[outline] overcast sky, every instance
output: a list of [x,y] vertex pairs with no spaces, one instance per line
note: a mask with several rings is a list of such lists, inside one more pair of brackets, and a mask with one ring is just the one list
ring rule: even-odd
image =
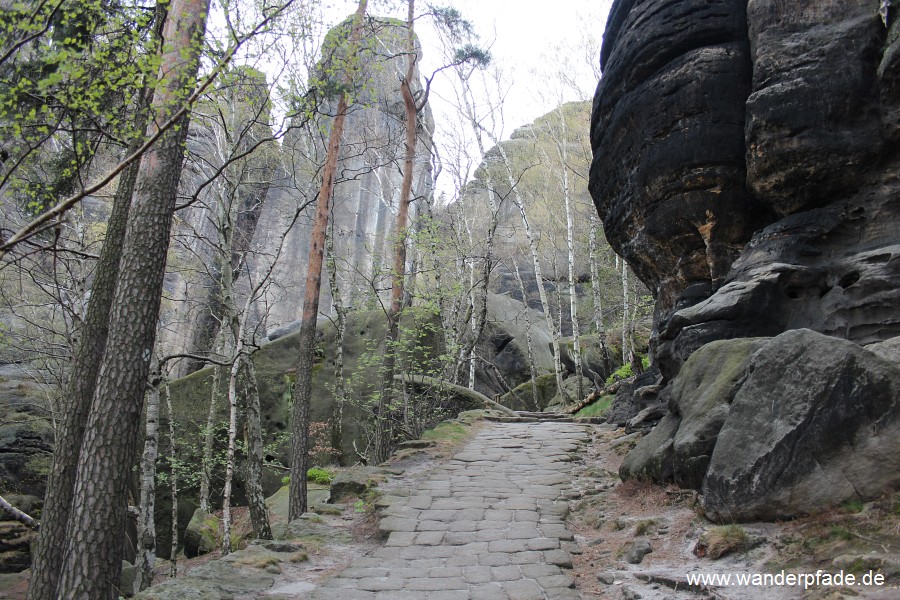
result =
[[[447,0],[446,4],[454,6],[473,24],[480,35],[482,44],[490,46],[495,65],[502,70],[510,90],[505,100],[506,136],[515,128],[530,122],[555,107],[560,99],[568,101],[592,96],[599,71],[599,46],[611,0]],[[423,72],[440,64],[440,56],[433,34],[424,26],[418,29],[424,45]],[[553,82],[555,72],[561,70],[573,80],[570,86]],[[435,106],[437,113],[445,109]]]

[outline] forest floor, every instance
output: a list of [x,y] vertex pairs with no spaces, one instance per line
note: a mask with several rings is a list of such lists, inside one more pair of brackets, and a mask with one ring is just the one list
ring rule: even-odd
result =
[[[620,483],[617,473],[623,457],[640,437],[606,425],[546,423],[497,423],[478,421],[462,427],[453,426],[430,447],[403,450],[391,460],[377,493],[335,504],[291,527],[290,543],[253,544],[222,559],[213,554],[179,563],[179,577],[150,589],[140,597],[158,600],[195,597],[204,599],[385,598],[492,598],[503,599],[554,598],[676,600],[719,598],[741,600],[792,598],[835,600],[841,598],[894,599],[900,596],[900,493],[865,504],[848,504],[819,514],[787,522],[715,525],[706,520],[697,508],[695,492],[633,482]],[[757,574],[812,573],[886,576],[885,585],[828,585],[797,586],[735,585],[737,576]],[[20,598],[24,577],[0,577],[0,599]],[[689,575],[732,575],[732,585],[689,583]],[[548,549],[534,550],[527,543],[538,538]],[[526,536],[529,526],[551,526]],[[555,512],[561,503],[570,510]],[[581,438],[573,452],[573,438]],[[160,564],[161,579],[167,563]]]

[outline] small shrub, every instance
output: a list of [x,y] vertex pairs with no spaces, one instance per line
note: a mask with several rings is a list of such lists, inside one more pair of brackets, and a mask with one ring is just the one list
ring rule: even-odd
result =
[[319,467],[312,467],[307,472],[307,480],[322,485],[330,485],[334,478],[334,473],[326,469]]
[[849,500],[844,503],[843,508],[848,512],[855,514],[862,512],[864,505],[863,501],[857,500]]
[[[626,363],[620,367],[607,378],[605,382],[607,386],[612,385],[615,381],[625,379],[634,376],[634,372],[630,363]],[[650,365],[650,361],[648,356],[641,356],[641,363],[643,368],[648,369]]]

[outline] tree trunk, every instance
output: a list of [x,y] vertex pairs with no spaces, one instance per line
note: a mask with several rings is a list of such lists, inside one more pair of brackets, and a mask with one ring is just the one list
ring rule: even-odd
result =
[[[42,525],[32,563],[32,575],[28,592],[28,600],[41,600],[54,597],[62,564],[66,530],[71,507],[79,453],[100,366],[107,343],[109,314],[119,270],[120,251],[124,239],[128,215],[140,163],[135,160],[122,172],[107,225],[106,236],[95,271],[86,316],[73,352],[68,383],[63,397],[67,399],[61,427],[57,428],[55,446],[68,451],[54,453],[41,518]],[[143,96],[137,116],[136,129],[143,132],[146,127],[146,113]],[[144,137],[140,137],[129,146],[128,153],[132,153],[140,147]]]
[[535,411],[541,410],[537,384],[536,380],[538,376],[534,358],[533,341],[531,327],[531,322],[524,284],[519,269],[518,265],[513,259],[514,270],[517,282],[521,291],[525,305],[524,313],[525,323],[527,356],[531,379],[531,384],[533,403],[533,407]]
[[404,163],[395,234],[394,261],[392,272],[392,282],[391,301],[387,316],[387,334],[384,345],[383,384],[376,409],[373,459],[375,463],[380,463],[387,459],[391,451],[392,437],[389,427],[388,415],[395,391],[394,376],[396,369],[397,345],[399,341],[399,319],[403,304],[405,270],[406,270],[408,215],[411,199],[414,164],[417,142],[417,104],[410,87],[418,58],[415,51],[414,22],[414,0],[408,0],[407,37],[407,70],[400,87],[405,113],[405,129],[406,137]]
[[231,502],[236,446],[238,405],[237,404],[237,379],[239,370],[244,359],[240,342],[229,371],[228,390],[227,394],[229,410],[228,439],[226,453],[224,490],[223,491],[223,507],[222,512],[223,536],[221,550],[223,557],[231,552],[231,530],[232,526],[231,509]]
[[158,457],[159,439],[160,388],[163,376],[158,362],[151,370],[146,398],[146,417],[144,449],[141,462],[139,516],[137,531],[137,548],[135,565],[137,573],[135,584],[135,591],[142,591],[152,584],[156,554],[156,536],[154,515],[156,490],[156,462]]
[[596,332],[598,336],[601,349],[601,358],[605,371],[601,376],[606,377],[611,370],[610,357],[607,345],[603,314],[601,282],[597,257],[597,236],[598,224],[596,215],[592,211],[590,218],[589,247],[589,264],[593,302],[593,319]]
[[[461,356],[465,357],[469,363],[469,387],[474,390],[475,378],[475,371],[474,350],[483,333],[487,319],[487,300],[490,275],[493,268],[493,253],[494,239],[499,222],[500,205],[495,200],[496,193],[494,184],[489,173],[485,172],[485,180],[489,204],[491,212],[491,220],[485,241],[485,254],[482,264],[482,291],[479,305],[476,309],[475,301],[476,287],[474,280],[474,265],[470,267],[470,310],[472,335],[464,348],[464,352]],[[474,103],[470,97],[470,90],[467,86],[467,80],[460,75],[461,81],[467,87],[463,92],[463,99],[466,116],[470,123],[474,132],[479,152],[482,157],[486,156],[482,135],[482,129],[477,120],[474,107]],[[461,214],[461,218],[466,224],[470,246],[475,245],[468,223]]]
[[168,459],[170,471],[171,531],[170,560],[170,570],[169,577],[174,578],[177,573],[178,524],[178,486],[175,431],[174,423],[175,419],[172,407],[171,396],[167,378],[163,384],[166,402],[166,409],[168,418],[170,446]]
[[[65,554],[57,593],[59,597],[104,600],[117,597],[115,588],[119,580],[122,558],[127,482],[133,460],[144,389],[154,345],[169,238],[188,125],[186,117],[177,126],[164,132],[155,145],[142,158],[121,254],[119,275],[110,312],[108,346],[117,351],[104,354],[80,452],[72,506],[66,533]],[[172,0],[163,38],[167,41],[160,68],[161,83],[156,89],[153,105],[158,108],[157,118],[161,120],[178,108],[186,90],[192,89],[199,65],[199,54],[205,27],[208,4],[205,0]]]
[[[209,403],[207,413],[206,427],[203,431],[203,440],[200,477],[199,508],[205,513],[211,513],[210,499],[212,474],[214,466],[215,432],[218,408],[218,400],[220,393],[222,367],[217,364],[213,366],[213,371]],[[230,333],[230,329],[221,326],[216,336],[215,353],[218,358],[225,355],[226,338]]]
[[333,242],[333,220],[326,237],[326,264],[328,271],[333,306],[336,314],[336,323],[337,335],[335,353],[335,381],[334,404],[331,421],[331,447],[338,452],[338,459],[343,465],[343,421],[344,405],[346,398],[344,370],[344,341],[346,330],[346,323],[347,309],[343,302],[339,284],[336,260]]
[[[307,509],[307,474],[309,462],[309,408],[312,389],[312,371],[315,353],[315,336],[324,248],[324,242],[338,156],[347,109],[346,93],[340,93],[338,109],[331,129],[323,172],[323,179],[318,198],[314,226],[311,233],[304,301],[300,332],[298,336],[299,356],[296,381],[293,394],[291,473],[289,493],[289,520],[298,519]],[[367,4],[367,0],[360,0],[350,38],[349,56],[355,56]],[[353,81],[349,73],[345,73],[345,82]]]
[[255,368],[252,357],[248,357],[244,362],[244,383],[246,407],[247,438],[247,495],[250,517],[255,537],[259,539],[273,539],[265,497],[261,483],[264,454],[261,420],[260,400]]
[[562,175],[563,190],[567,227],[567,245],[570,312],[572,324],[573,348],[573,358],[575,363],[578,401],[579,403],[585,396],[583,385],[583,373],[580,334],[580,330],[578,321],[576,287],[575,266],[574,222],[570,194],[568,176],[567,145],[565,119],[560,110],[560,118],[563,125],[562,129],[563,133],[562,140],[557,142],[557,151],[560,159]]
[[554,357],[554,373],[558,390],[565,405],[570,401],[563,387],[559,337],[556,333],[552,311],[543,283],[543,279],[537,242],[532,231],[524,204],[513,177],[512,165],[506,152],[501,145],[497,144],[496,147],[500,153],[507,172],[508,182],[512,190],[513,199],[520,213],[531,254],[533,267],[543,312],[545,316],[547,328],[552,340],[552,349]]

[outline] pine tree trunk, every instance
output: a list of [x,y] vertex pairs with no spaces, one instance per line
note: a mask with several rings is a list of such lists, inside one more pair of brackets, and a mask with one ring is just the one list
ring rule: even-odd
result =
[[[54,597],[63,558],[66,528],[70,513],[78,459],[91,402],[108,337],[108,318],[119,270],[120,250],[124,239],[128,215],[140,163],[135,160],[122,172],[107,225],[106,235],[96,268],[86,315],[72,357],[69,378],[64,396],[67,400],[61,425],[56,432],[55,448],[68,449],[63,452],[55,452],[48,479],[37,546],[32,561],[32,575],[28,593],[29,600],[41,600]],[[142,108],[138,111],[136,129],[143,131],[146,127],[146,111]],[[143,140],[142,136],[129,147],[129,155],[137,150]]]
[[[119,273],[110,313],[108,345],[117,351],[104,354],[80,451],[71,512],[66,532],[65,555],[57,593],[59,597],[104,600],[115,598],[121,567],[128,476],[134,459],[135,441],[140,421],[144,389],[156,333],[167,250],[188,125],[186,118],[162,134],[155,145],[142,158],[121,252]],[[158,119],[170,115],[193,84],[199,65],[199,55],[208,5],[204,0],[172,0],[163,38],[167,41],[160,69],[161,84],[156,88],[154,103]]]
[[387,316],[387,335],[384,346],[383,381],[376,410],[375,433],[373,457],[375,463],[380,463],[387,459],[392,449],[392,435],[388,416],[395,392],[394,375],[396,371],[397,347],[399,340],[399,319],[403,304],[408,235],[408,215],[411,198],[414,164],[417,142],[417,106],[411,87],[417,61],[414,32],[414,0],[408,0],[407,39],[407,70],[400,87],[405,113],[405,128],[406,138],[403,171],[395,232],[394,261],[392,272],[392,284],[391,301]]
[[[291,477],[289,491],[289,520],[298,519],[307,509],[307,473],[309,466],[309,409],[312,390],[312,371],[315,354],[315,340],[325,236],[341,139],[347,112],[347,95],[343,93],[339,96],[338,109],[331,129],[323,172],[323,179],[318,198],[313,230],[311,234],[301,327],[298,337],[298,365],[293,397],[291,462]],[[367,0],[360,0],[356,14],[348,52],[351,57],[355,56],[367,4]],[[353,81],[348,72],[345,76],[347,81]]]

